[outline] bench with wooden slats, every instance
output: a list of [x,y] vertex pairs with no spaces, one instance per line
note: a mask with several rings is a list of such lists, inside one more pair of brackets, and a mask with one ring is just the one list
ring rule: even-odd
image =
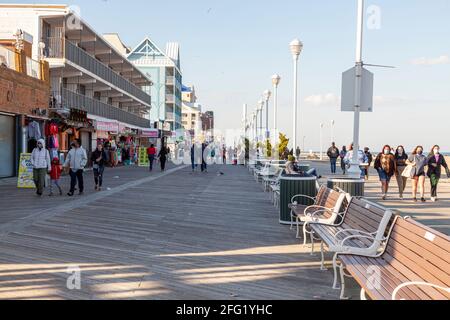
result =
[[408,218],[397,217],[393,226],[384,252],[377,257],[364,257],[356,255],[341,254],[337,255],[341,262],[341,298],[345,298],[344,268],[361,286],[361,298],[365,300],[366,296],[374,300],[394,300],[398,299],[413,300],[450,300],[450,237],[447,236]]
[[307,242],[307,234],[306,223],[312,221],[324,224],[335,224],[338,218],[341,218],[348,203],[348,199],[350,196],[344,192],[340,192],[323,186],[319,190],[318,196],[316,198],[317,204],[309,206],[293,206],[291,210],[291,218],[296,219],[297,231],[297,238],[299,238],[299,225],[303,224],[303,232],[304,246]]
[[[312,245],[311,249],[314,253],[314,239],[321,241],[321,269],[324,270],[324,244],[326,244],[329,252],[347,252],[369,256],[374,256],[382,249],[382,245],[386,238],[386,231],[391,221],[393,215],[391,211],[365,199],[360,199],[353,197],[348,205],[341,221],[337,224],[329,225],[313,222],[307,222],[305,228],[309,226],[312,229],[310,234]],[[337,287],[337,275],[336,266],[334,262],[335,272],[335,279],[333,287]]]

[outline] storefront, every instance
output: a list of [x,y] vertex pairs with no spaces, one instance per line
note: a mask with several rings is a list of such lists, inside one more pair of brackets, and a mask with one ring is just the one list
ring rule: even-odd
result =
[[16,157],[16,153],[15,122],[15,116],[0,113],[0,174],[0,178],[11,177],[15,175]]

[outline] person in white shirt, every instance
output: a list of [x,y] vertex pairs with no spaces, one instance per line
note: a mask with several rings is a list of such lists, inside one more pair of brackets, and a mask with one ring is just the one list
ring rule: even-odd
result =
[[71,180],[70,186],[70,190],[67,196],[73,196],[74,194],[76,184],[78,179],[79,194],[82,195],[84,190],[84,182],[83,177],[84,169],[87,163],[87,155],[85,149],[81,146],[81,142],[78,138],[71,143],[72,148],[68,154],[66,160],[63,167],[69,168],[69,172]]
[[37,147],[32,151],[31,159],[31,163],[33,167],[33,177],[35,185],[37,190],[36,193],[38,196],[42,196],[45,185],[46,174],[51,172],[51,161],[49,151],[45,147],[45,142],[43,139],[39,139],[37,143]]

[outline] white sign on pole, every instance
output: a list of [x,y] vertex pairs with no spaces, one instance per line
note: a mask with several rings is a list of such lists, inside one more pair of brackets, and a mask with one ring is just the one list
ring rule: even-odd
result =
[[[354,67],[343,73],[342,78],[341,106],[341,112],[355,112],[355,91],[356,71],[356,67]],[[367,69],[363,68],[362,77],[362,97],[361,101],[360,112],[373,112],[373,96],[374,74]]]

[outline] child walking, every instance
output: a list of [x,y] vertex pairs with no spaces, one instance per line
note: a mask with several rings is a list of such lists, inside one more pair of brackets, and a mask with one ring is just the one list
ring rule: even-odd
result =
[[60,186],[59,181],[61,176],[62,168],[62,167],[58,158],[56,157],[52,159],[50,176],[51,180],[50,187],[50,192],[49,196],[53,196],[53,185],[54,185],[58,188],[60,196],[61,194],[62,196],[62,189]]

